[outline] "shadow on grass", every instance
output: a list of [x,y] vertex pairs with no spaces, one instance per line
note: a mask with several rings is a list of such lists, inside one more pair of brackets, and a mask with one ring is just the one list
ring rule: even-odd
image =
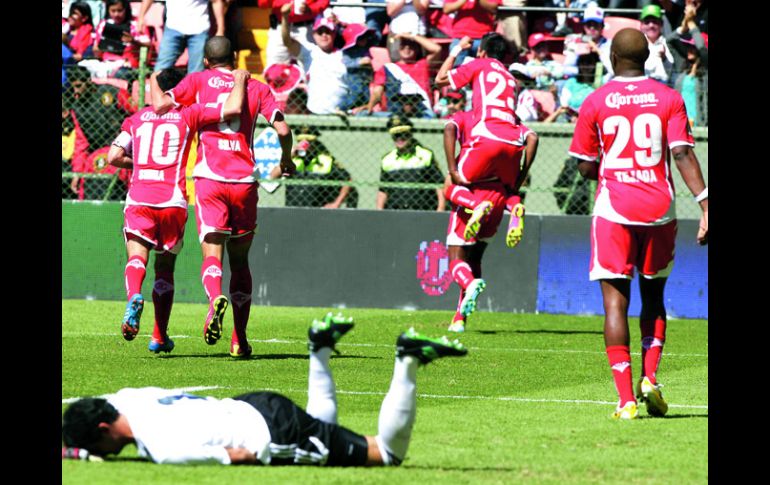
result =
[[[266,360],[282,360],[293,359],[308,360],[308,354],[266,354],[252,355],[252,357],[247,359],[238,359],[231,357],[229,353],[224,352],[217,354],[167,354],[149,355],[144,358],[157,359],[195,358],[215,358],[217,357],[226,358],[233,361]],[[346,355],[333,355],[331,359],[382,359],[382,357],[355,355]]]
[[490,334],[490,335],[506,333],[531,334],[555,334],[560,335],[583,334],[603,335],[603,330],[591,331],[569,330],[471,330],[471,332],[476,332],[482,334]]
[[446,466],[442,465],[440,466],[418,465],[402,465],[402,468],[417,469],[430,470],[435,471],[442,470],[468,472],[504,472],[509,473],[519,471],[519,468],[509,467],[493,467],[495,466],[486,467]]
[[709,416],[707,412],[707,414],[677,414],[665,416],[663,419],[672,419],[693,418],[703,418],[708,419]]

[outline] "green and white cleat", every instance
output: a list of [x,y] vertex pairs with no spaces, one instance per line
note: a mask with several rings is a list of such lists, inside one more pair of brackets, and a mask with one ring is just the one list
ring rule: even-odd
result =
[[344,317],[340,314],[334,315],[329,311],[322,320],[314,320],[308,330],[308,347],[311,352],[315,352],[324,347],[328,347],[337,352],[335,345],[354,325],[352,317]]
[[484,280],[480,278],[475,278],[465,290],[465,295],[460,305],[460,313],[466,318],[476,310],[478,296],[484,291],[486,284]]
[[457,340],[450,341],[447,337],[443,336],[439,338],[431,338],[417,333],[413,328],[411,328],[398,337],[396,343],[396,353],[397,357],[401,357],[409,355],[417,357],[422,364],[427,364],[439,358],[449,356],[465,356],[468,352],[464,345]]
[[668,410],[668,405],[664,399],[660,390],[663,384],[653,384],[647,376],[645,376],[637,383],[637,399],[645,403],[648,414],[657,417],[664,417]]

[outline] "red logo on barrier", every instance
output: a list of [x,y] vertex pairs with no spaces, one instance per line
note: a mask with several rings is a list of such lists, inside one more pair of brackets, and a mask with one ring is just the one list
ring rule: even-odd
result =
[[445,293],[453,281],[449,267],[449,258],[446,246],[438,240],[430,242],[424,241],[420,243],[420,249],[416,256],[417,264],[416,273],[422,289],[426,294],[432,296],[439,296]]

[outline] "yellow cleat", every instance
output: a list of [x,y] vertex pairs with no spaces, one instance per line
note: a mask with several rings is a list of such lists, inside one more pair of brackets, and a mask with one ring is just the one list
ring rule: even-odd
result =
[[636,402],[629,401],[622,407],[617,407],[615,411],[612,415],[612,419],[623,420],[630,420],[638,418],[638,408]]
[[464,234],[464,238],[466,241],[471,240],[476,237],[480,229],[481,219],[490,213],[495,205],[490,201],[483,201],[476,206],[467,222]]
[[660,390],[662,386],[661,384],[653,384],[648,377],[644,376],[637,385],[637,393],[641,395],[640,400],[646,404],[646,408],[649,415],[657,417],[662,417],[668,412],[668,405],[664,399]]
[[448,328],[449,333],[450,332],[459,333],[463,333],[465,329],[465,323],[462,319],[458,319],[458,320],[453,321]]
[[515,247],[521,240],[523,236],[525,206],[518,202],[511,211],[510,220],[506,235],[506,245],[511,248]]

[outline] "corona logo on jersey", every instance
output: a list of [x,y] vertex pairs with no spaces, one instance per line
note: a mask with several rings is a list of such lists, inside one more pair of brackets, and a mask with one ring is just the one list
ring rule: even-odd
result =
[[637,105],[655,105],[659,102],[654,93],[643,93],[628,95],[624,95],[614,92],[607,95],[605,99],[605,103],[607,107],[617,109],[623,106],[632,104]]
[[439,296],[444,294],[450,286],[453,280],[449,267],[449,256],[446,246],[438,240],[435,240],[430,242],[424,241],[420,243],[420,248],[416,256],[417,265],[416,269],[418,279],[423,292],[431,296]]
[[208,85],[213,88],[217,89],[223,87],[234,88],[234,81],[226,81],[218,77],[213,77],[208,80]]

